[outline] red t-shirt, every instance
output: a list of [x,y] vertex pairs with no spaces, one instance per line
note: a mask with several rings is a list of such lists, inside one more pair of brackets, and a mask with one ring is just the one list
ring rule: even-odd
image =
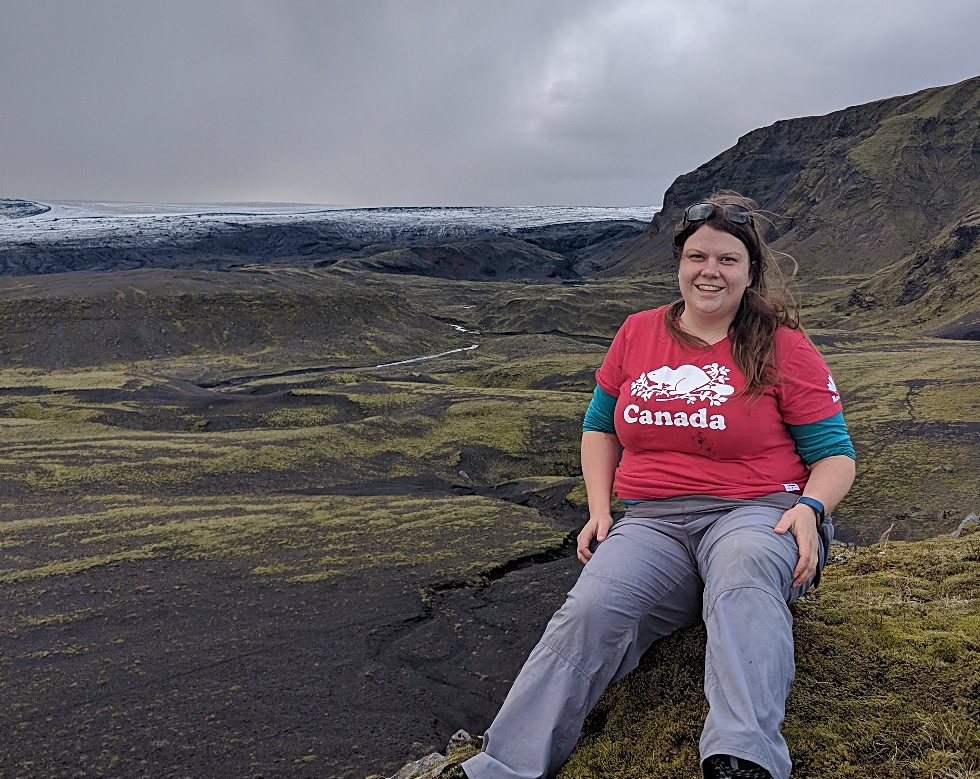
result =
[[783,327],[776,333],[776,359],[781,381],[756,400],[739,396],[746,380],[734,362],[729,338],[702,350],[676,343],[664,326],[666,307],[632,314],[619,330],[596,377],[600,388],[616,398],[615,429],[624,450],[616,475],[615,492],[623,500],[644,500],[698,494],[750,499],[775,492],[801,492],[810,472],[798,453],[786,424],[799,425],[820,421],[841,412],[840,397],[826,363],[806,337],[798,331]]

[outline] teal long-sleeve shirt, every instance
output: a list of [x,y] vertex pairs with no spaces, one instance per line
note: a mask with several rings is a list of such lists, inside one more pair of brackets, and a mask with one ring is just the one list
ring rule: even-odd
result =
[[[856,459],[856,454],[841,412],[826,419],[804,425],[787,425],[798,452],[805,463],[810,465],[829,456],[842,455]],[[615,434],[614,416],[616,399],[597,386],[584,418],[583,432],[593,431],[611,434]]]

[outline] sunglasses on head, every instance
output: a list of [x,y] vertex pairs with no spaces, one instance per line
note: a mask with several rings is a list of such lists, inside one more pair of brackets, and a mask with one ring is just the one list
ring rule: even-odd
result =
[[717,206],[712,203],[700,203],[688,207],[684,212],[685,222],[695,222],[707,220],[715,212],[716,208],[722,208],[727,218],[732,222],[738,224],[745,224],[751,219],[751,214],[749,210],[739,205],[733,205]]

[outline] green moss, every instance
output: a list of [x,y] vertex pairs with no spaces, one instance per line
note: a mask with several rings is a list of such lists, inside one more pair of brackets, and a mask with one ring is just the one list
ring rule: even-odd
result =
[[[355,384],[366,381],[374,381],[375,377],[367,374],[361,373],[337,371],[338,372],[325,372],[317,378],[320,383],[331,385],[344,385]],[[312,388],[302,388],[291,391],[297,396],[308,395],[322,394],[324,391]],[[283,382],[282,377],[277,377],[276,382]],[[306,381],[302,377],[297,381]]]
[[970,422],[980,422],[980,386],[975,379],[957,381],[946,378],[940,383],[921,387],[908,398],[912,413],[919,419],[930,421],[937,420],[954,420],[959,423]]
[[[7,568],[0,570],[0,584],[72,574],[97,566],[162,557],[181,559],[255,559],[254,574],[309,581],[376,568],[411,567],[429,575],[438,570],[443,577],[475,576],[510,559],[562,544],[565,534],[531,508],[474,496],[434,499],[387,496],[361,497],[327,496],[308,497],[278,496],[263,499],[201,498],[194,501],[116,500],[89,512],[5,522],[2,528]],[[56,559],[39,565],[28,552],[41,539],[57,539],[59,546],[48,550]]]
[[505,401],[474,401],[455,402],[448,410],[436,435],[447,443],[451,442],[461,444],[476,442],[498,449],[516,458],[528,457],[529,450],[530,421],[526,411]]
[[[975,725],[980,677],[980,646],[976,638],[980,599],[953,600],[948,597],[949,569],[966,562],[967,546],[947,538],[911,544],[898,543],[850,551],[844,564],[827,567],[816,599],[795,605],[797,676],[788,704],[784,730],[795,764],[793,777],[835,779],[869,776],[920,779],[971,775],[980,764],[980,732]],[[560,776],[564,779],[587,777],[698,777],[697,740],[706,710],[702,691],[704,638],[703,627],[694,627],[657,643],[644,657],[639,668],[605,693],[586,725],[586,734]],[[968,575],[975,589],[980,585],[980,565],[971,564]]]
[[425,393],[415,392],[404,392],[390,391],[373,394],[362,392],[355,394],[350,394],[346,396],[360,407],[365,416],[386,416],[410,411],[415,412],[429,401]]
[[512,359],[502,364],[480,372],[476,377],[480,386],[503,388],[524,389],[551,388],[575,391],[591,391],[595,385],[594,373],[601,364],[605,351],[598,349],[584,354],[563,354],[551,356],[540,356]]
[[314,408],[282,408],[259,416],[260,423],[274,427],[313,427],[334,424],[341,415],[334,409],[327,406]]
[[140,381],[124,371],[102,370],[76,371],[50,371],[23,369],[0,369],[0,390],[17,388],[36,387],[44,388],[50,391],[76,391],[106,389],[120,389],[128,384],[137,387]]
[[10,416],[22,419],[76,422],[84,421],[93,415],[83,410],[67,410],[49,407],[36,403],[22,403],[14,406],[10,412]]
[[588,506],[588,495],[584,480],[578,484],[567,494],[565,499],[574,505],[583,506]]
[[847,422],[858,454],[858,477],[852,490],[837,511],[841,528],[850,540],[872,543],[894,521],[893,538],[922,538],[955,528],[951,517],[963,517],[980,502],[980,474],[975,467],[976,435],[970,424],[977,414],[976,376],[980,374],[980,354],[971,344],[930,340],[873,342],[841,340],[838,344],[821,347],[842,392]]

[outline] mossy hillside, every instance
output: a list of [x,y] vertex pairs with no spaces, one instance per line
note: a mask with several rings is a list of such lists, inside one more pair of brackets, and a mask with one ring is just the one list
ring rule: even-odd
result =
[[[599,364],[605,346],[553,334],[487,338],[479,350],[427,364],[433,368],[457,367],[452,372],[418,373],[427,363],[405,366],[399,380],[382,378],[398,369],[376,370],[374,379],[346,372],[264,379],[234,387],[231,392],[181,396],[178,384],[119,372],[33,375],[28,371],[5,372],[9,393],[0,403],[0,415],[12,446],[3,459],[4,478],[23,489],[103,491],[108,484],[135,490],[166,490],[177,484],[223,483],[226,489],[254,489],[253,484],[344,484],[429,474],[447,482],[475,486],[537,475],[577,475],[579,424],[589,398],[593,368]],[[980,368],[970,343],[825,332],[818,339],[843,393],[847,419],[858,450],[859,480],[837,512],[838,533],[847,540],[871,543],[893,524],[892,538],[922,538],[948,529],[980,503],[976,454],[976,381]],[[101,385],[105,390],[71,390]],[[559,391],[526,388],[559,387]]]
[[394,289],[415,307],[428,311],[441,320],[464,327],[474,335],[529,334],[546,333],[611,338],[629,313],[659,306],[677,297],[676,270],[669,269],[663,273],[636,279],[615,279],[540,283],[455,281],[420,277],[404,278],[389,275],[367,274],[361,277],[361,283],[370,288]]
[[977,418],[978,390],[976,378],[980,373],[980,356],[970,343],[931,340],[876,339],[869,334],[867,341],[827,341],[820,345],[842,393],[847,423],[858,454],[856,483],[838,509],[836,521],[841,538],[870,544],[891,526],[891,538],[921,539],[941,532],[950,532],[965,515],[980,506],[980,463],[977,458],[980,429]]
[[980,262],[980,216],[976,213],[970,217],[951,225],[917,251],[858,285],[848,294],[840,294],[833,303],[834,312],[846,318],[841,323],[868,329],[906,328],[913,332],[929,332],[949,338],[980,339],[980,273],[977,269]]
[[[427,472],[440,465],[447,478],[459,477],[457,470],[465,469],[465,478],[492,484],[511,479],[542,475],[564,476],[578,472],[578,433],[581,417],[588,402],[588,396],[577,392],[565,392],[422,386],[420,402],[449,404],[438,419],[408,412],[401,417],[381,416],[367,418],[354,431],[354,437],[367,442],[376,436],[375,431],[385,430],[385,438],[369,456],[383,453],[392,459],[387,463],[394,474],[407,475],[418,473],[421,463],[428,463]],[[379,397],[352,392],[350,398],[356,402],[379,403]],[[380,402],[387,403],[382,394]]]
[[[830,338],[822,339],[819,348],[833,371],[835,379],[844,392],[846,415],[850,424],[884,422],[890,420],[921,421],[929,420],[966,421],[970,419],[969,408],[977,399],[968,392],[980,369],[980,354],[972,344],[934,339],[877,338],[873,333],[866,333],[866,338],[857,340],[845,336],[836,342]],[[966,388],[959,404],[944,407],[930,399],[936,392],[957,393],[957,388]]]
[[611,338],[627,316],[637,311],[658,307],[677,298],[676,280],[668,273],[665,278],[655,281],[644,280],[631,283],[618,282],[607,285],[591,284],[573,285],[539,288],[525,287],[522,291],[496,295],[479,306],[479,318],[475,323],[476,329],[501,333],[545,333],[555,331],[576,335],[585,335]]
[[125,370],[95,370],[48,371],[36,368],[30,369],[20,369],[2,368],[0,372],[0,391],[6,390],[43,389],[51,392],[97,390],[120,390],[127,387],[134,390],[145,383]]
[[980,80],[972,79],[952,86],[926,90],[909,97],[897,110],[882,120],[873,134],[850,149],[849,157],[868,177],[876,180],[878,199],[872,206],[905,206],[891,218],[897,229],[902,230],[902,220],[895,217],[920,216],[904,227],[910,246],[923,239],[923,230],[938,224],[948,224],[948,214],[961,215],[971,202],[980,202],[980,188],[975,175],[980,159],[977,143],[977,117],[980,112]]
[[338,363],[366,367],[467,346],[500,333],[565,333],[608,340],[629,313],[662,304],[676,296],[674,281],[613,281],[597,285],[460,282],[414,277],[407,279],[385,274],[354,274],[284,268],[244,268],[220,274],[181,271],[83,275],[77,285],[66,287],[58,275],[20,280],[15,288],[0,288],[0,317],[10,325],[0,338],[0,356],[8,366],[45,368],[103,366],[205,383],[236,376],[257,376],[312,365],[335,367]]
[[[828,567],[814,597],[794,605],[797,672],[783,729],[795,763],[794,778],[837,779],[864,777],[924,779],[974,776],[980,768],[980,733],[975,724],[980,711],[980,544],[973,535],[958,541],[944,538],[912,543],[893,543],[837,553],[837,564]],[[559,775],[563,779],[594,777],[699,778],[697,743],[706,710],[703,694],[704,628],[695,626],[658,643],[645,655],[638,669],[605,693],[588,720],[577,750]]]
[[894,538],[921,538],[931,533],[949,532],[979,503],[975,453],[978,442],[975,436],[967,441],[960,441],[958,446],[890,440],[862,446],[858,472],[859,485],[839,508],[838,538],[858,543],[872,543],[884,534]]
[[[837,513],[839,533],[848,540],[871,544],[894,522],[892,537],[919,539],[952,529],[957,521],[980,505],[980,470],[976,457],[976,376],[980,374],[980,362],[971,344],[932,339],[909,339],[900,336],[823,331],[817,339],[844,396],[845,414],[858,451],[859,479]],[[533,357],[511,358],[493,368],[458,373],[448,379],[458,384],[539,386],[559,384],[563,379],[554,366],[567,360],[564,355],[549,356],[544,349]],[[590,353],[567,357],[569,378],[583,379],[592,369]]]
[[458,463],[463,452],[495,451],[506,455],[514,472],[489,481],[545,475],[541,470],[545,463],[575,460],[579,426],[589,399],[588,394],[572,391],[532,390],[474,386],[464,382],[462,386],[397,381],[375,382],[343,385],[347,396],[367,417],[356,426],[344,426],[342,430],[365,431],[364,441],[375,439],[372,431],[379,427],[388,428],[387,441],[378,441],[379,448],[370,452],[370,457],[381,451],[391,455],[411,454],[415,457],[432,462]]
[[215,295],[187,294],[163,297],[130,291],[112,298],[49,298],[0,302],[0,351],[8,365],[51,369],[187,357],[250,356],[253,364],[285,362],[293,365],[307,361],[385,360],[391,355],[415,355],[447,350],[461,345],[461,334],[415,309],[395,294],[354,288],[326,289],[303,292],[238,292]]
[[387,249],[383,247],[366,247],[357,256],[338,260],[333,267],[337,269],[419,275],[451,279],[475,279],[554,278],[572,276],[571,262],[562,255],[516,238],[497,236],[450,241],[433,246]]
[[301,396],[321,397],[342,391],[345,397],[358,407],[363,417],[379,417],[405,415],[423,415],[435,418],[446,412],[456,397],[462,397],[446,387],[438,385],[426,385],[400,381],[378,381],[374,376],[365,380],[346,384],[342,387],[327,390],[308,388],[292,391]]
[[[975,172],[978,166],[976,117],[980,98],[979,82],[975,79],[952,86],[930,89],[902,99],[889,111],[871,121],[870,112],[862,129],[831,140],[827,147],[838,146],[838,154],[829,157],[823,152],[814,157],[785,196],[786,212],[776,209],[781,235],[775,246],[795,255],[806,272],[835,265],[847,272],[873,270],[891,264],[931,240],[947,226],[964,217],[980,200]],[[845,110],[852,113],[871,106]]]
[[395,495],[371,496],[197,496],[189,500],[112,495],[80,501],[77,511],[4,522],[0,529],[0,584],[71,574],[102,565],[162,558],[190,560],[246,560],[255,574],[296,581],[311,581],[391,568],[407,569],[421,581],[474,577],[506,561],[560,545],[567,534],[531,508],[477,496],[418,498]]
[[122,300],[133,295],[149,298],[175,298],[187,295],[210,297],[239,294],[307,293],[322,290],[338,291],[360,287],[358,275],[311,268],[256,264],[243,264],[219,271],[207,269],[162,269],[147,268],[106,272],[64,273],[0,277],[0,300],[7,301],[57,299],[84,299]]
[[511,359],[501,364],[479,372],[469,372],[446,377],[448,381],[461,386],[477,386],[489,388],[512,389],[552,389],[591,393],[595,386],[595,373],[601,364],[606,352],[605,347],[586,345],[582,347],[583,354],[562,354]]
[[386,381],[433,382],[448,384],[463,388],[552,390],[579,392],[591,392],[594,385],[594,373],[605,355],[612,338],[567,335],[559,332],[500,335],[482,333],[473,338],[480,343],[477,348],[442,359],[373,371],[375,376]]
[[[299,479],[300,483],[350,483],[359,480],[436,473],[449,482],[458,481],[461,468],[475,485],[534,475],[567,475],[577,469],[577,427],[589,397],[583,393],[467,388],[430,384],[364,382],[344,385],[343,395],[331,391],[330,404],[285,407],[256,416],[256,427],[210,432],[207,416],[187,415],[183,433],[119,428],[96,421],[119,413],[117,400],[104,405],[78,400],[70,393],[36,397],[26,404],[19,397],[0,405],[0,416],[17,419],[30,418],[34,425],[10,427],[7,448],[0,456],[0,474],[8,481],[47,491],[94,489],[101,492],[109,485],[155,490],[174,485],[203,484],[214,478],[246,477],[267,472],[276,481]],[[359,421],[327,424],[338,396],[361,411]],[[301,400],[317,400],[317,395],[300,395]]]
[[790,285],[790,290],[801,311],[803,323],[812,336],[826,330],[833,334],[838,334],[842,329],[846,331],[847,321],[842,313],[835,308],[852,293],[855,287],[868,279],[873,274],[847,274],[849,275],[821,276],[804,280],[795,278]]

